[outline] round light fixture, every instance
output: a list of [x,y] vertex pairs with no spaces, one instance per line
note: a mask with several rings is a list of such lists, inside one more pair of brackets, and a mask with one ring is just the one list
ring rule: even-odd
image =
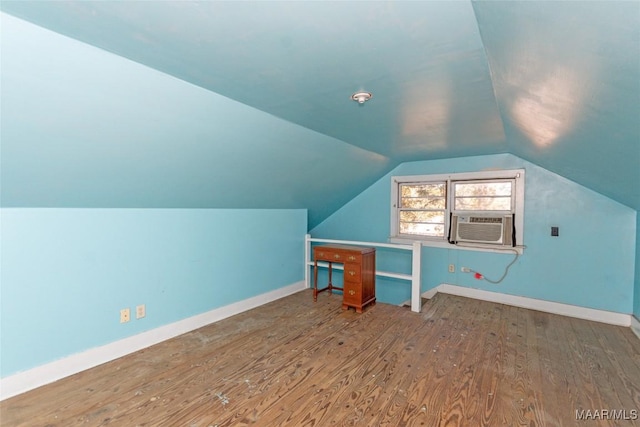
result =
[[364,103],[372,98],[372,94],[368,92],[356,92],[358,93],[354,93],[351,97],[352,100],[356,101],[360,104],[364,104]]

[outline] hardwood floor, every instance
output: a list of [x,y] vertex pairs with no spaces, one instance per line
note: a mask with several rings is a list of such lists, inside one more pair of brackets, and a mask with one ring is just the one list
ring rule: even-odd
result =
[[0,426],[188,426],[335,426],[639,426],[640,406],[640,341],[629,329],[442,294],[428,301],[419,315],[405,308],[378,303],[361,314],[341,311],[341,296],[321,294],[314,305],[311,290],[295,294],[0,403]]

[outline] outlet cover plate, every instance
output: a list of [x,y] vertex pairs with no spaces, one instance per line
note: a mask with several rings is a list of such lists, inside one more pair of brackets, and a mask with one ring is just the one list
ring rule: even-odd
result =
[[120,323],[125,323],[130,321],[130,308],[120,309]]
[[144,304],[140,305],[139,304],[136,308],[136,317],[137,319],[144,318],[146,315],[146,308]]

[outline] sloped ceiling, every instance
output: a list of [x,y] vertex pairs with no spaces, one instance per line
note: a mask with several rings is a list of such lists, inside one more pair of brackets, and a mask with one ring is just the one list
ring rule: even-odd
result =
[[[171,82],[100,52],[86,52],[74,45],[65,47],[95,65],[82,68],[76,59],[38,53],[42,43],[34,43],[26,53],[22,41],[4,41],[23,28],[5,15],[3,29],[2,204],[11,206],[202,207],[309,208],[311,227],[392,167],[404,161],[510,152],[576,181],[638,210],[640,203],[640,3],[630,2],[81,2],[2,1],[0,8],[6,13],[175,77]],[[48,80],[53,87],[63,83],[65,71],[75,75],[72,84],[115,105],[98,108],[101,122],[114,121],[112,130],[126,125],[137,110],[144,120],[162,123],[161,132],[131,123],[142,143],[111,146],[89,132],[64,137],[64,144],[53,147],[24,134],[36,128],[44,138],[60,138],[61,131],[38,114],[25,98],[46,99],[39,91],[30,94],[23,67],[12,67],[13,60],[40,70],[31,80]],[[174,97],[136,93],[150,79],[178,94]],[[65,99],[68,126],[79,126],[69,116],[98,106]],[[348,98],[360,89],[373,92],[373,99],[361,106]],[[88,75],[117,79],[100,94]],[[50,94],[49,117],[64,95]],[[187,145],[165,140],[167,131],[187,140]],[[5,94],[21,84],[25,86],[6,102]],[[69,145],[80,154],[81,163],[68,151]],[[121,79],[137,82],[129,88]],[[44,44],[52,36],[42,34]],[[234,142],[222,146],[220,139]]]
[[509,152],[538,164],[636,209],[640,209],[640,2],[478,2],[474,5],[492,74],[492,80],[505,132]]

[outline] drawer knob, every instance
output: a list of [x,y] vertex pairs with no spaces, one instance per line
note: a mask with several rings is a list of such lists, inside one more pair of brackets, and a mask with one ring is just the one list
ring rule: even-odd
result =
[[349,273],[352,277],[353,276],[355,275],[355,271],[351,271],[353,270],[349,271]]
[[347,258],[351,261],[355,261],[356,257],[352,255]]
[[350,290],[349,293],[349,294],[353,296],[355,293],[355,291],[354,290]]
[[320,252],[319,254],[320,256],[324,256],[324,252]]
[[335,254],[334,257],[336,259],[340,259],[340,255],[339,254]]

